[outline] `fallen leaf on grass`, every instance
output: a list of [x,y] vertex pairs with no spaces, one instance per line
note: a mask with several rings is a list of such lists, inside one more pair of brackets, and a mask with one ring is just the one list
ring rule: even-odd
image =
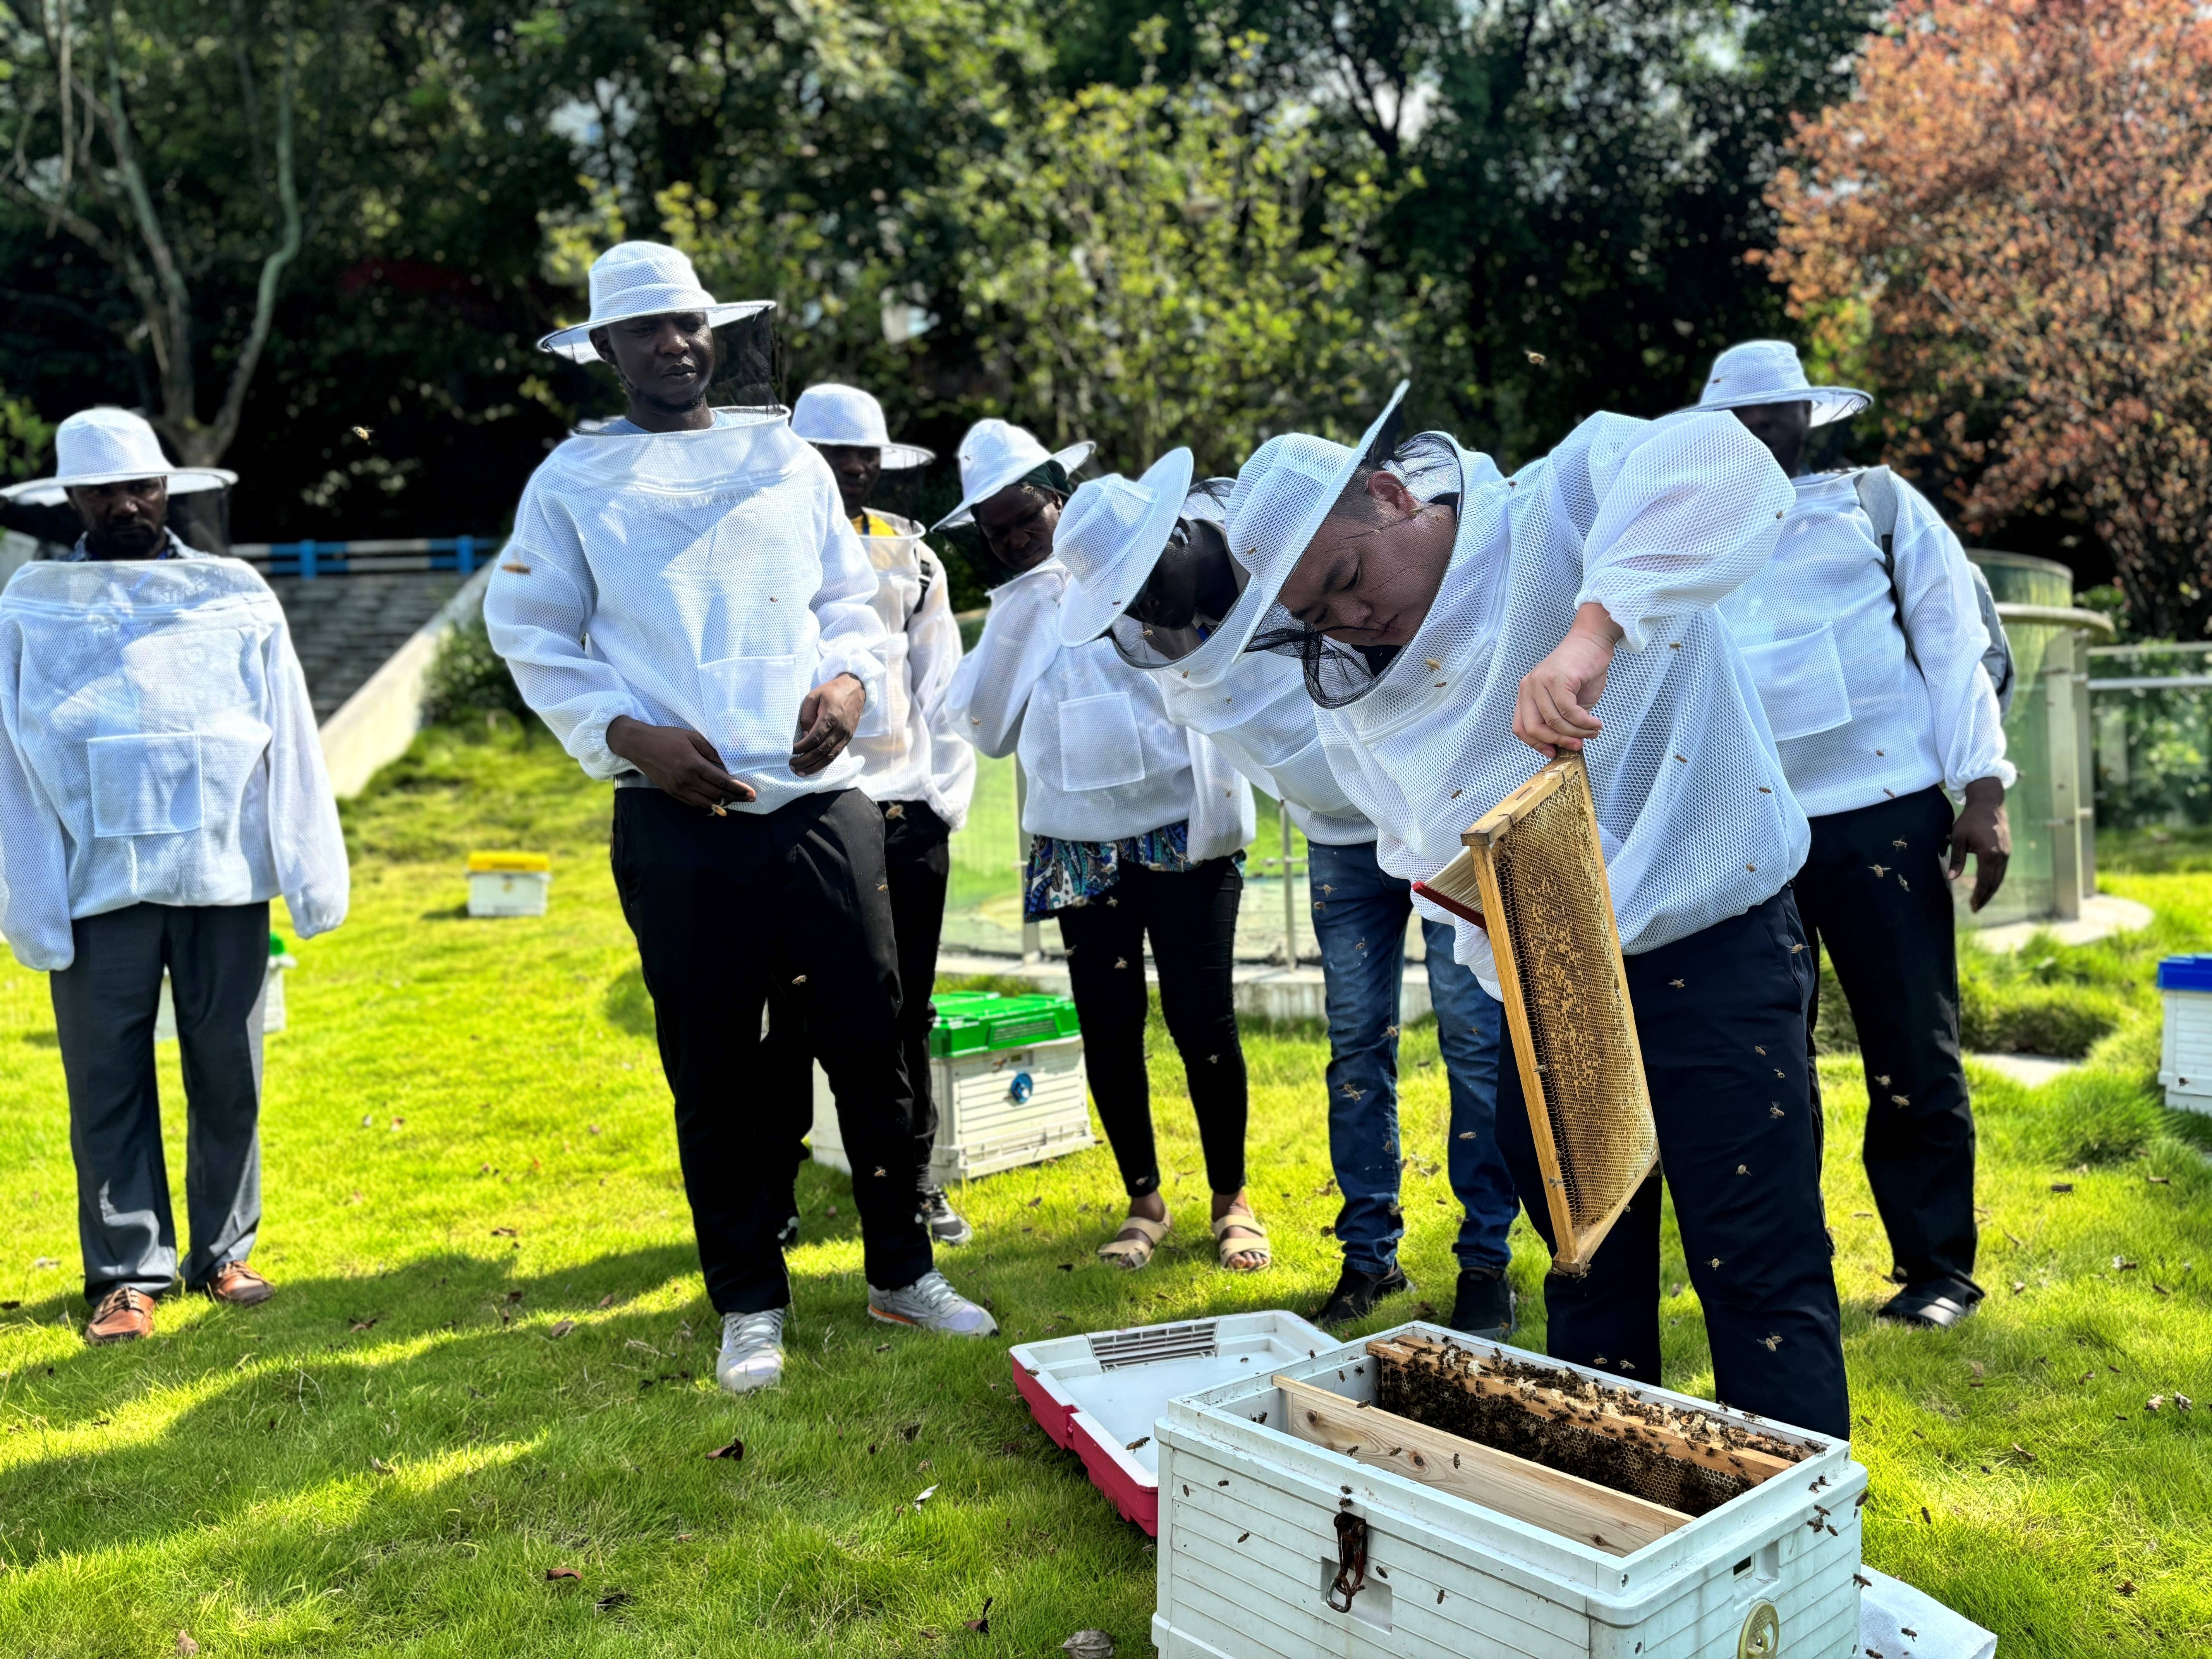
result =
[[2149,1175],[2145,1178],[2149,1184],[2158,1184],[2161,1185],[2171,1184],[2171,1177],[2166,1176]]
[[995,1598],[988,1596],[978,1618],[963,1621],[966,1627],[980,1634],[988,1634],[989,1631],[989,1610]]
[[59,1263],[58,1259],[43,1255],[35,1258],[32,1265],[33,1270],[49,1269],[58,1267]]
[[369,1466],[373,1472],[384,1475],[388,1475],[396,1472],[394,1467],[373,1455],[369,1461]]
[[595,1602],[595,1610],[601,1613],[614,1611],[633,1601],[635,1598],[628,1592],[619,1589],[611,1588],[600,1595]]
[[1029,1200],[1026,1207],[1036,1208],[1042,1205],[1042,1195],[1038,1194]]
[[579,1570],[568,1566],[556,1566],[547,1571],[544,1576],[546,1582],[569,1580],[581,1581],[582,1575]]
[[2117,1587],[2118,1594],[2124,1597],[2131,1597],[2136,1595],[2137,1588],[2132,1580],[2124,1580]]
[[1968,1363],[1973,1376],[1978,1379],[1985,1376],[1985,1367],[1983,1362],[1971,1359]]
[[2050,1184],[2050,1192],[2060,1194],[2069,1194],[2074,1191],[2074,1183],[2070,1182],[2054,1182]]
[[371,1329],[378,1322],[377,1317],[373,1317],[352,1322],[349,1327],[349,1333],[362,1333]]
[[883,1343],[875,1346],[873,1352],[881,1352],[889,1351],[891,1346],[890,1343]]
[[2135,1270],[2139,1265],[2136,1261],[2127,1259],[2121,1255],[2115,1255],[2112,1259],[2112,1267],[2115,1271],[2124,1272]]
[[2152,1288],[2154,1292],[2161,1296],[2170,1296],[2172,1293],[2169,1288],[2153,1282]]
[[1116,1650],[1112,1638],[1103,1631],[1085,1628],[1074,1633],[1059,1645],[1074,1659],[1111,1659]]
[[557,1340],[564,1337],[572,1333],[576,1327],[573,1320],[564,1319],[557,1322],[548,1329],[549,1339]]
[[517,1237],[517,1230],[513,1227],[496,1227],[490,1230],[490,1236],[494,1237]]
[[617,1293],[610,1292],[598,1302],[597,1306],[602,1310],[610,1308],[615,1304],[617,1298]]
[[2023,1281],[2014,1281],[2011,1285],[2012,1293],[2017,1295],[2024,1292],[2027,1286]]
[[174,1650],[180,1659],[189,1659],[189,1656],[198,1654],[201,1646],[184,1629],[179,1629],[177,1633],[174,1644]]
[[2017,1443],[2011,1443],[2010,1452],[2022,1462],[2027,1463],[2033,1463],[2037,1461],[2033,1454],[2028,1451]]
[[733,1438],[732,1442],[709,1451],[706,1455],[709,1460],[720,1459],[736,1462],[742,1460],[744,1448],[741,1439]]
[[910,1443],[916,1438],[922,1426],[919,1421],[902,1427],[899,1431],[905,1441]]
[[2162,1408],[2166,1403],[2166,1396],[2154,1395],[2147,1400],[2145,1409],[2147,1413],[2154,1413]]
[[918,1494],[913,1503],[914,1509],[919,1513],[924,1504],[936,1492],[939,1487],[933,1484]]

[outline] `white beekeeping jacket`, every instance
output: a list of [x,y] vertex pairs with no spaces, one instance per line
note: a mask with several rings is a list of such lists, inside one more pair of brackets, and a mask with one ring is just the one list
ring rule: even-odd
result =
[[[1519,681],[1565,637],[1581,603],[1601,603],[1625,632],[1595,710],[1605,728],[1583,750],[1608,855],[1608,878],[1625,952],[1649,951],[1753,908],[1778,892],[1805,859],[1810,832],[1784,778],[1749,674],[1713,605],[1765,562],[1792,497],[1788,480],[1764,447],[1729,415],[1688,414],[1651,422],[1604,414],[1587,419],[1553,452],[1508,480],[1477,484],[1462,493],[1451,564],[1421,628],[1363,696],[1319,716],[1330,755],[1349,793],[1381,829],[1377,861],[1390,873],[1419,880],[1438,872],[1461,851],[1462,832],[1545,763],[1511,733]],[[1425,914],[1455,924],[1456,955],[1494,988],[1494,968],[1480,931],[1425,904]],[[1480,458],[1462,451],[1463,471],[1474,478]]]
[[2006,757],[2002,717],[1981,657],[1988,644],[1964,550],[1927,500],[1900,479],[1895,481],[1899,507],[1893,550],[1917,667],[1910,658],[1878,538],[1856,493],[1856,472],[1800,477],[1776,552],[1759,573],[1719,605],[1756,684],[1790,786],[1808,815],[1816,817],[1864,807],[1942,784],[1956,794],[1970,781],[1992,776],[2008,787],[2017,775]]
[[730,810],[766,814],[805,793],[854,786],[862,761],[849,748],[823,771],[801,778],[787,764],[805,694],[842,672],[860,678],[872,706],[883,697],[884,634],[872,606],[878,580],[848,520],[827,464],[778,416],[681,433],[576,434],[558,447],[532,474],[518,509],[515,530],[490,579],[483,607],[490,636],[526,698],[592,777],[638,775],[605,745],[607,727],[618,716],[700,732],[757,797]]
[[343,921],[349,902],[349,865],[308,694],[278,601],[258,574],[240,560],[200,556],[171,560],[30,563],[19,568],[0,597],[0,925],[18,960],[38,970],[65,969],[75,959],[70,921],[145,902],[193,907],[241,905],[283,896],[301,937],[319,935]]
[[1059,643],[1057,611],[1069,577],[1064,566],[1051,559],[993,591],[983,634],[956,672],[946,701],[950,723],[986,755],[1017,752],[1029,782],[1022,827],[1030,834],[1091,843],[1115,841],[1188,820],[1189,855],[1194,860],[1225,856],[1250,843],[1256,825],[1249,785],[1208,739],[1171,721],[1153,676],[1125,664],[1109,639],[1067,648]]
[[936,554],[921,540],[921,526],[911,520],[871,512],[899,534],[869,534],[860,538],[878,580],[872,605],[886,635],[886,665],[883,696],[872,703],[852,744],[863,765],[858,786],[876,802],[922,801],[952,830],[963,825],[975,783],[975,752],[949,723],[945,697],[962,655],[959,627],[951,610],[947,576]]

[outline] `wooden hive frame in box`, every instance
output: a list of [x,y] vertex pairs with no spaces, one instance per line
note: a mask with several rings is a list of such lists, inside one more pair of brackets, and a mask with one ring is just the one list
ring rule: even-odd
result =
[[1657,1163],[1657,1141],[1595,810],[1583,759],[1572,754],[1553,762],[1480,819],[1462,838],[1473,860],[1554,1232],[1554,1272],[1585,1273],[1597,1248]]

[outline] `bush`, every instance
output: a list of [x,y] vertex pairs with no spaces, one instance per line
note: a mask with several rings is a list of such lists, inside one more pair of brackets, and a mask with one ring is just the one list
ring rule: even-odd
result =
[[493,648],[481,614],[447,630],[441,638],[426,677],[423,715],[426,725],[443,725],[486,715],[509,714],[528,732],[532,715],[506,665]]

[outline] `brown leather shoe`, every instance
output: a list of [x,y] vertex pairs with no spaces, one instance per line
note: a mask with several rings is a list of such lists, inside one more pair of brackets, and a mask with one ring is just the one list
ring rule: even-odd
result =
[[99,1302],[85,1330],[85,1340],[89,1345],[99,1346],[136,1340],[152,1334],[154,1328],[154,1301],[143,1292],[126,1286],[112,1291]]
[[232,1261],[222,1266],[206,1286],[206,1293],[215,1300],[241,1306],[250,1306],[266,1302],[276,1292],[273,1285],[244,1261]]

